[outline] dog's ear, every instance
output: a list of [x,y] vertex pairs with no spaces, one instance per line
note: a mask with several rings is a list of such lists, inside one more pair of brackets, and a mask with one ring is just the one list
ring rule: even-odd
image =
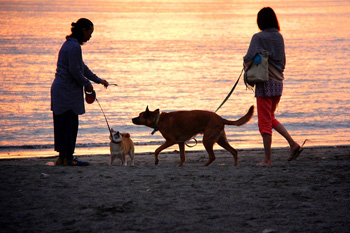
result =
[[145,115],[143,116],[147,117],[151,114],[150,113],[148,106],[147,105],[145,112],[144,113]]
[[158,108],[157,110],[156,108],[155,113],[159,114],[160,110]]

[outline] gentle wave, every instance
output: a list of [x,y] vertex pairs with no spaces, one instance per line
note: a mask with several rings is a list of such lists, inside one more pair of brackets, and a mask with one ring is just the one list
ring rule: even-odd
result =
[[[99,76],[119,86],[106,89],[100,85],[93,85],[99,100],[112,128],[122,132],[129,132],[139,151],[144,150],[152,151],[165,140],[160,133],[151,136],[152,129],[142,126],[133,126],[131,120],[148,106],[152,110],[159,109],[164,112],[198,109],[214,111],[228,94],[239,75],[242,68],[242,59],[248,47],[252,35],[258,31],[256,24],[256,14],[261,5],[261,1],[251,1],[248,8],[237,6],[246,5],[246,1],[237,1],[233,4],[226,1],[207,1],[216,6],[207,8],[200,1],[191,0],[177,4],[166,2],[162,5],[163,12],[159,12],[159,3],[146,0],[127,1],[124,8],[105,0],[103,4],[94,1],[76,0],[75,12],[85,12],[84,17],[93,18],[96,31],[91,41],[82,47],[84,62]],[[276,115],[296,141],[301,142],[307,138],[311,140],[313,146],[350,144],[350,87],[348,66],[350,58],[345,51],[350,50],[347,16],[350,12],[343,1],[330,1],[326,4],[318,4],[323,1],[309,1],[305,9],[305,1],[298,0],[286,4],[277,0],[274,7],[281,23],[281,32],[284,36],[287,61],[283,94]],[[50,87],[54,77],[58,51],[70,29],[70,23],[76,20],[67,8],[67,4],[59,4],[55,1],[42,5],[37,1],[29,0],[24,3],[7,1],[2,4],[3,14],[0,36],[0,91],[2,95],[0,110],[0,151],[29,151],[36,150],[51,151],[54,155],[52,113],[50,109]],[[98,104],[86,105],[86,114],[79,117],[79,131],[76,148],[90,154],[93,147],[99,153],[108,149],[109,136],[104,118]],[[241,127],[226,127],[225,131],[230,144],[236,148],[253,148],[262,147],[262,140],[257,127],[256,114],[249,123]],[[254,93],[247,91],[242,79],[230,98],[218,114],[227,119],[239,119],[255,102]],[[274,132],[273,147],[289,146],[283,137]],[[41,27],[43,21],[46,27]]]
[[[0,146],[0,151],[2,152],[18,150],[34,150],[49,149],[53,149],[55,145],[51,144],[47,144],[49,145],[29,145],[9,146]],[[108,147],[109,145],[109,143],[81,143],[76,145],[76,148],[91,148]],[[160,141],[151,141],[151,142],[144,143],[146,142],[135,142],[134,145],[139,146],[156,145],[160,145],[164,142]]]
[[[0,152],[12,151],[23,150],[38,150],[53,149],[55,145],[51,144],[45,144],[43,145],[28,145],[8,146],[0,146]],[[76,148],[94,148],[105,147],[109,147],[109,142],[107,143],[80,143],[76,144]],[[163,144],[164,140],[160,141],[156,141],[142,142],[134,142],[135,147],[136,146],[159,146]],[[201,143],[204,142],[200,139],[193,138],[185,143],[189,146],[191,146],[196,145]],[[235,142],[242,142],[246,140],[235,139]],[[198,137],[202,138],[202,135]]]

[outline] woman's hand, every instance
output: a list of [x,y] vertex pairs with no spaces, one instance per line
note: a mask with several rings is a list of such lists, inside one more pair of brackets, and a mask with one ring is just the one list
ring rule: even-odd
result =
[[85,92],[89,92],[90,93],[94,91],[92,90],[94,90],[92,85],[88,85],[90,86],[85,86]]
[[109,85],[108,81],[103,79],[101,81],[102,86],[103,84],[106,89]]

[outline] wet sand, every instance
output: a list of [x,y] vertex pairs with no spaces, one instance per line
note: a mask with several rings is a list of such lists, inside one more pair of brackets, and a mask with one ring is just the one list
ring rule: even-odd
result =
[[154,165],[154,155],[148,153],[136,154],[135,167],[122,167],[120,160],[112,166],[108,166],[109,154],[79,156],[81,160],[89,161],[91,165],[87,167],[72,167],[50,166],[56,158],[39,158],[0,160],[0,232],[266,232],[350,232],[350,146],[339,146],[335,147],[306,147],[297,161],[287,162],[288,148],[273,149],[273,167],[262,167],[254,165],[263,159],[263,149],[239,150],[240,165],[233,168],[233,159],[227,151],[216,150],[217,159],[208,167],[202,167],[208,158],[205,151],[188,152],[185,166],[181,168],[175,167],[179,162],[179,152],[161,153],[159,165]]

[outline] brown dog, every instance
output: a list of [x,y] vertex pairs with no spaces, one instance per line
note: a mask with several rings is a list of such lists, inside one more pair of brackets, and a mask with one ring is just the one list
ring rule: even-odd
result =
[[248,122],[253,115],[254,110],[254,106],[251,106],[248,112],[242,117],[236,121],[231,121],[224,119],[215,113],[214,112],[197,110],[189,111],[178,111],[160,114],[159,109],[150,112],[147,105],[146,111],[140,113],[138,117],[132,119],[132,122],[137,125],[144,125],[154,129],[155,131],[159,130],[162,135],[165,139],[165,143],[155,150],[155,164],[158,164],[159,160],[158,156],[161,151],[177,143],[180,149],[180,157],[181,161],[179,165],[181,168],[185,161],[185,142],[189,140],[198,134],[203,134],[203,143],[206,150],[208,152],[209,158],[207,162],[204,166],[210,165],[216,159],[213,149],[214,144],[217,143],[232,154],[234,158],[234,166],[238,165],[238,154],[236,150],[229,145],[224,129],[224,125],[233,125],[240,126]]
[[131,165],[134,166],[134,155],[135,157],[134,148],[134,144],[130,137],[130,133],[119,133],[119,131],[115,131],[112,127],[111,131],[110,140],[110,149],[111,157],[110,164],[111,166],[116,157],[120,158],[124,166],[127,166],[127,160],[126,156],[128,153],[131,159]]

